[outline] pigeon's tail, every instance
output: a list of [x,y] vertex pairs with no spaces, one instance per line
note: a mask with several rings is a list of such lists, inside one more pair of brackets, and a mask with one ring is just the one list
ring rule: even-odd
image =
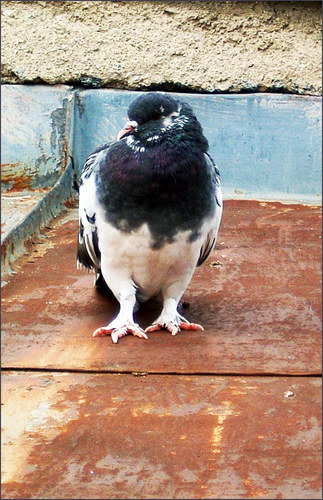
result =
[[85,247],[86,246],[78,245],[77,252],[77,269],[79,270],[83,270],[89,272],[89,271],[94,269],[93,263],[88,254]]
[[87,274],[91,273],[89,272],[94,270],[93,269],[89,267],[84,265],[83,263],[78,260],[77,261],[77,270],[83,271],[87,273]]
[[86,268],[91,269],[98,269],[100,265],[101,255],[98,244],[98,237],[96,227],[94,226],[86,233],[82,222],[80,219],[79,232],[79,236],[77,246],[77,265],[78,269]]

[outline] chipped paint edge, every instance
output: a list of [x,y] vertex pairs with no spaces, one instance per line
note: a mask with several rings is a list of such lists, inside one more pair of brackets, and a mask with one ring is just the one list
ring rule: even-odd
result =
[[247,193],[239,189],[230,189],[223,187],[223,197],[224,201],[233,200],[239,200],[266,202],[278,202],[284,204],[294,204],[308,206],[322,206],[322,197],[321,193],[314,195],[308,194],[307,196],[303,193],[298,195],[294,193],[290,194],[282,192],[275,192],[261,193],[253,192]]
[[2,241],[1,248],[1,276],[12,273],[11,265],[16,258],[23,254],[26,250],[26,243],[44,227],[51,219],[55,218],[64,211],[64,204],[75,197],[73,190],[74,174],[73,163],[69,161],[65,170],[52,189],[44,195],[44,196],[19,224],[11,229]]

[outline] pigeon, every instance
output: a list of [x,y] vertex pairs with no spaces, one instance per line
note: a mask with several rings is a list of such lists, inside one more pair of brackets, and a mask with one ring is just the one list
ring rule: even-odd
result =
[[[182,330],[204,330],[201,325],[190,322],[178,312],[179,301],[191,280],[195,269],[205,261],[215,245],[222,215],[222,196],[219,170],[208,152],[209,145],[202,128],[191,106],[184,100],[163,92],[144,92],[134,99],[128,108],[128,121],[117,136],[117,140],[103,145],[90,154],[85,163],[80,177],[79,194],[79,230],[77,252],[77,267],[94,270],[97,285],[103,282],[120,303],[119,313],[110,323],[95,330],[92,337],[110,335],[114,344],[128,333],[140,338],[148,339],[148,333],[164,329],[174,336]],[[158,318],[145,331],[134,320],[134,315],[140,304],[154,297],[160,297],[162,301],[162,310]]]

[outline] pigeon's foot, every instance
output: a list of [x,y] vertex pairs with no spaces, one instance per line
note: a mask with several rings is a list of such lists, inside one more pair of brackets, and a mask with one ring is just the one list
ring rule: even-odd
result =
[[204,329],[201,325],[193,323],[188,322],[183,316],[179,315],[179,320],[165,322],[158,320],[152,324],[152,325],[145,329],[146,334],[155,331],[165,329],[171,333],[174,336],[182,330],[204,331]]
[[112,342],[117,343],[119,339],[127,335],[127,334],[131,334],[137,337],[141,338],[148,339],[148,337],[143,329],[140,328],[138,324],[127,322],[126,324],[118,327],[112,327],[112,323],[105,327],[98,328],[92,335],[92,337],[103,336],[111,335]]

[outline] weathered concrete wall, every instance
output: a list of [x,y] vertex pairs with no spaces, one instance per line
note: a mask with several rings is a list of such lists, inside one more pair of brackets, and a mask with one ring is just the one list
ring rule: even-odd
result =
[[317,95],[321,94],[321,2],[315,2],[168,2],[163,1],[125,2],[49,1],[27,2],[3,1],[2,6],[2,71],[3,83],[45,82],[50,83],[74,83],[90,86],[140,90],[148,88],[155,89],[218,92],[259,91],[284,91],[303,94]]

